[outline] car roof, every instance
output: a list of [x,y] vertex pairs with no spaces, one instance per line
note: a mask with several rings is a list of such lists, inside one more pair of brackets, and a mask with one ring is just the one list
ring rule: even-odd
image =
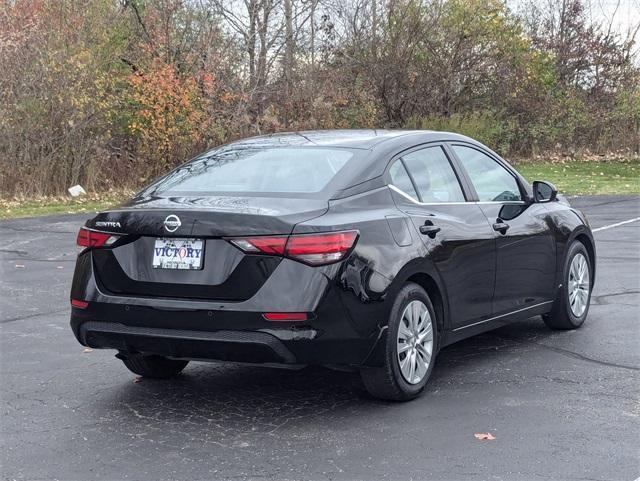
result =
[[381,178],[389,162],[394,156],[407,149],[433,142],[461,142],[477,146],[499,158],[501,157],[486,146],[471,138],[460,134],[445,131],[388,129],[338,129],[336,130],[316,130],[276,133],[242,139],[219,147],[223,149],[250,148],[304,147],[326,147],[347,148],[362,152],[356,156],[363,161],[350,163],[351,167],[341,175],[333,189],[333,199],[349,195],[365,189],[370,181]]
[[398,143],[417,141],[419,137],[423,137],[425,142],[440,140],[473,140],[463,136],[447,132],[424,130],[378,129],[342,129],[340,130],[319,130],[288,132],[277,133],[242,139],[227,145],[237,147],[243,146],[260,147],[313,146],[353,148],[371,150],[390,140],[394,140]]

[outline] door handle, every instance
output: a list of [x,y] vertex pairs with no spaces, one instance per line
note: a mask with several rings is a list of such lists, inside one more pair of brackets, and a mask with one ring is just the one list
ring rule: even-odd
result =
[[498,219],[496,223],[494,223],[492,227],[495,231],[499,232],[504,235],[506,233],[510,226],[506,223]]
[[433,225],[433,224],[430,220],[426,220],[423,226],[418,227],[421,234],[426,235],[433,239],[434,237],[435,239],[436,234],[441,231],[441,228],[437,226]]

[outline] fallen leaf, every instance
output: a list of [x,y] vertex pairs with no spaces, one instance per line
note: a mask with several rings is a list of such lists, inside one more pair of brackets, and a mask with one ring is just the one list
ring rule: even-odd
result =
[[141,377],[137,377],[133,379],[133,383],[138,383],[142,381],[142,378]]
[[474,438],[481,440],[495,440],[496,438],[490,433],[477,433],[473,435],[476,437]]
[[85,348],[83,351],[83,353],[89,353],[93,351],[91,348]]

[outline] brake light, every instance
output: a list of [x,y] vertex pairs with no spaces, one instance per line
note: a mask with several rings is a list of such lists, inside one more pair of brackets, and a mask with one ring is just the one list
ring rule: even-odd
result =
[[285,236],[265,236],[227,239],[233,244],[245,252],[284,256],[314,266],[334,263],[344,259],[353,247],[358,237],[358,231],[347,231],[313,234],[308,234]]
[[76,242],[78,247],[83,249],[89,247],[99,247],[112,245],[120,236],[107,233],[93,231],[82,227],[78,233]]

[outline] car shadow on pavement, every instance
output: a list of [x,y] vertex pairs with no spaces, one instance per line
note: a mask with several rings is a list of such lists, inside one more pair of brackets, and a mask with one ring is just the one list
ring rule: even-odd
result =
[[[539,315],[529,319],[512,323],[496,329],[464,340],[446,347],[439,354],[427,391],[431,390],[440,389],[455,382],[464,383],[485,383],[502,382],[506,379],[512,379],[515,374],[521,378],[531,374],[529,368],[527,359],[534,356],[527,355],[533,351],[539,351],[545,339],[558,335],[559,331],[553,331],[545,325]],[[482,372],[482,376],[477,375]]]
[[[100,397],[100,409],[111,411],[121,420],[138,421],[162,424],[165,420],[180,424],[184,422],[215,426],[218,433],[229,436],[250,428],[255,434],[272,432],[285,424],[300,422],[322,425],[328,416],[334,417],[347,416],[354,411],[370,410],[372,414],[381,409],[402,409],[400,404],[376,400],[366,394],[357,373],[340,372],[318,367],[308,367],[300,370],[280,369],[246,365],[214,363],[191,363],[181,375],[171,380],[156,380],[133,377],[114,391],[114,396]],[[529,343],[533,340],[538,341],[554,333],[545,327],[539,318],[513,324],[457,343],[442,350],[427,390],[418,402],[429,404],[429,395],[443,394],[461,384],[501,382],[499,378],[512,376],[523,363],[524,352],[537,348]]]
[[195,445],[204,450],[228,449],[233,450],[249,446],[270,446],[283,437],[325,439],[326,432],[342,432],[349,429],[376,429],[377,420],[403,416],[416,410],[423,416],[443,416],[442,406],[457,402],[469,395],[477,395],[479,387],[486,397],[516,383],[536,382],[530,366],[535,363],[527,353],[540,350],[536,343],[553,334],[539,319],[534,318],[465,340],[441,350],[432,378],[423,396],[407,404],[379,401],[367,395],[357,373],[341,372],[315,367],[293,370],[244,365],[215,363],[191,363],[180,376],[170,380],[154,380],[122,375],[126,381],[92,397],[90,402],[82,407],[92,413],[99,412],[93,428],[110,439],[131,438],[141,443],[150,441],[163,452],[171,452]]

